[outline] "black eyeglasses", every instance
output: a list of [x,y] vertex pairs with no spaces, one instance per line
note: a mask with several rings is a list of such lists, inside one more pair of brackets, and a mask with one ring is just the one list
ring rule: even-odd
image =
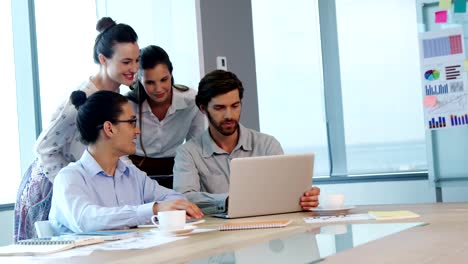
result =
[[[134,129],[136,127],[137,119],[135,116],[134,118],[125,120],[113,120],[109,122],[114,123],[128,123],[132,125]],[[103,125],[101,125],[97,126],[98,129],[102,129],[103,127]]]
[[127,123],[131,124],[134,128],[136,127],[137,119],[135,116],[134,118],[126,120],[114,120],[113,123]]

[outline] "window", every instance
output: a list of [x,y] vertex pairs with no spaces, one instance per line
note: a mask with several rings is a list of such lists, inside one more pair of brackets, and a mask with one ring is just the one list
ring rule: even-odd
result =
[[[43,128],[47,126],[52,115],[61,103],[69,97],[72,91],[76,90],[79,85],[92,75],[98,71],[98,67],[94,64],[93,57],[93,51],[94,41],[98,31],[95,30],[96,22],[96,12],[95,1],[88,1],[36,0],[35,5],[36,27],[39,72],[42,118]],[[52,8],[59,11],[51,12]]]
[[[315,175],[352,175],[402,173],[427,170],[427,166],[419,74],[419,61],[416,2],[404,0],[377,1],[373,0],[344,0],[322,1],[300,0],[291,2],[256,0],[252,4],[255,50],[261,131],[277,136],[287,153],[312,151],[316,153],[316,166]],[[328,61],[329,47],[321,47],[321,29],[325,32],[335,31],[334,25],[327,24],[336,17],[325,9],[336,6],[336,14],[339,55],[337,63]],[[322,54],[330,65],[336,64],[336,73],[341,79],[341,96],[336,97],[333,88],[322,81]],[[325,109],[331,113],[330,105],[342,105],[344,110],[325,115]],[[333,103],[324,108],[324,98]],[[345,143],[337,141],[341,135]],[[329,163],[329,153],[334,163]],[[323,15],[319,22],[319,14]]]
[[274,135],[281,143],[286,153],[314,152],[316,154],[315,175],[329,175],[328,148],[323,99],[323,90],[317,1],[309,1],[305,0],[290,2],[281,1],[255,0],[252,5],[255,57],[259,105],[260,131]]
[[[380,173],[414,171],[427,169],[422,101],[419,74],[419,59],[416,11],[416,1],[398,0],[377,1],[371,0],[336,0],[336,5],[340,59],[343,106],[348,174]],[[398,19],[394,18],[398,13]]]
[[4,129],[0,130],[0,140],[3,151],[0,154],[0,159],[2,162],[2,184],[0,187],[0,204],[11,203],[15,201],[16,194],[21,177],[18,128],[17,105],[14,54],[12,28],[11,1],[0,1],[0,34],[3,38],[0,42],[0,58],[2,58],[2,63],[0,63],[0,74],[4,90],[9,92],[4,94],[5,98],[0,105],[0,110],[3,114],[2,121]]

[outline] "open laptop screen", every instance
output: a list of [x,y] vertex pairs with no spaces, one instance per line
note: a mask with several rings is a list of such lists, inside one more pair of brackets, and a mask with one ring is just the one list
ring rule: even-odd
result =
[[299,204],[300,198],[304,192],[312,186],[312,180],[314,164],[314,154],[296,154],[242,158],[232,159],[230,167],[230,179],[228,209],[228,218],[282,213],[300,211],[302,210]]

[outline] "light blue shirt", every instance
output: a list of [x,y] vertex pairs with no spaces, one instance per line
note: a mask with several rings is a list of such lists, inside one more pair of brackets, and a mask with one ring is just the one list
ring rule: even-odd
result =
[[187,142],[178,149],[175,159],[174,172],[174,190],[186,195],[189,200],[195,203],[202,209],[205,214],[210,214],[221,213],[227,210],[225,204],[229,189],[230,161],[234,158],[262,156],[277,155],[283,154],[282,148],[279,142],[272,136],[249,129],[239,124],[239,138],[238,143],[234,149],[230,154],[218,146],[210,136],[208,129],[201,135]]
[[[201,113],[195,103],[195,99],[196,91],[192,89],[185,91],[181,91],[172,87],[173,94],[172,103],[168,110],[164,119],[160,121],[152,112],[147,100],[142,103],[142,114],[141,118],[142,124],[140,128],[142,141],[148,157],[155,158],[170,157],[174,157],[176,152],[177,147],[183,144],[185,140],[189,140],[201,134],[206,129],[207,125],[206,119],[203,113]],[[144,156],[140,141],[140,134],[137,138],[137,146],[136,155],[140,156]],[[139,118],[138,109],[138,105],[131,101],[135,113]]]
[[70,164],[59,172],[54,183],[51,209],[49,215],[49,219],[58,233],[77,232],[82,232],[130,227],[148,223],[153,213],[152,209],[154,202],[181,199],[187,199],[182,195],[172,190],[161,186],[155,181],[150,179],[146,174],[131,164],[126,164],[119,159],[114,177],[107,175],[89,152],[85,151],[79,161]]

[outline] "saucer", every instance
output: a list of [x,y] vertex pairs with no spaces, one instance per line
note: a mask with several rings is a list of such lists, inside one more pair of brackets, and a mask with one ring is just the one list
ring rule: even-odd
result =
[[[203,223],[206,221],[204,219],[196,220],[197,219],[193,219],[191,220],[187,220],[187,221],[186,225],[188,226],[189,225],[193,225]],[[158,227],[152,224],[144,224],[142,225],[138,225],[137,228],[155,228],[157,230]]]
[[334,209],[327,208],[323,208],[319,206],[320,207],[314,208],[312,208],[309,210],[319,215],[327,216],[332,215],[347,215],[351,209],[355,208],[355,206],[344,206],[340,208],[332,208]]
[[186,225],[185,227],[180,229],[162,230],[158,228],[155,228],[150,231],[157,232],[162,235],[166,235],[173,236],[181,235],[190,233],[197,228],[197,226],[191,225]]

